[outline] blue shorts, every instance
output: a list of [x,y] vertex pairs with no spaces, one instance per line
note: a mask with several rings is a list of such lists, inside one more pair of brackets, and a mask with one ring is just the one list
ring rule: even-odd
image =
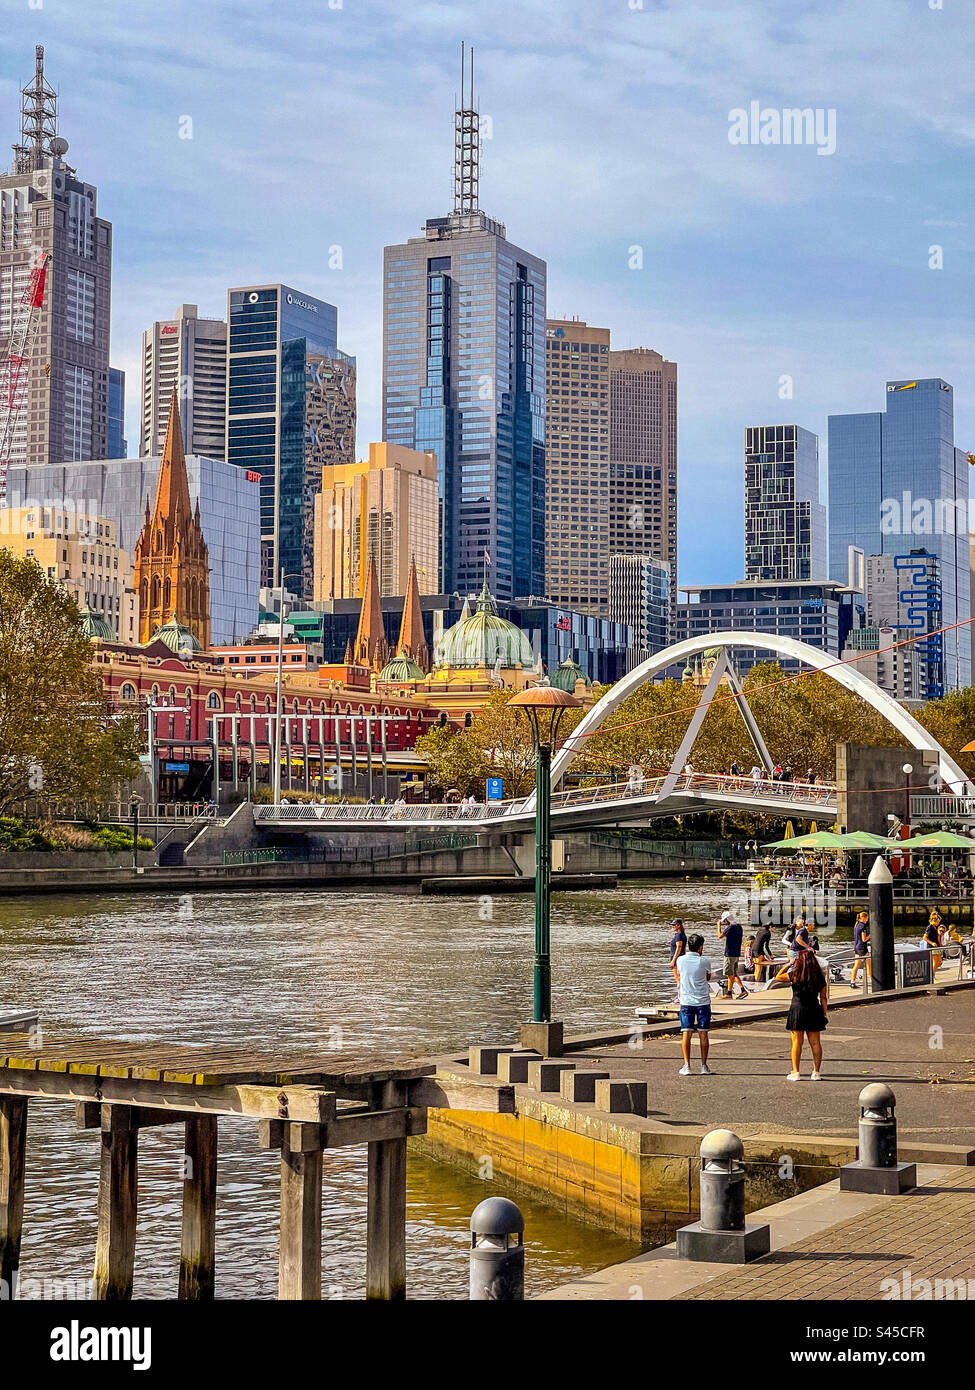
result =
[[705,1032],[709,1031],[711,1019],[711,1004],[706,1005],[681,1005],[679,1011],[680,1026],[682,1031],[698,1031]]

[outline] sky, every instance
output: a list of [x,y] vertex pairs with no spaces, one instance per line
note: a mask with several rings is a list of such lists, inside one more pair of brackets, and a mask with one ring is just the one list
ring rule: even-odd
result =
[[[651,346],[679,368],[679,582],[685,585],[734,581],[743,573],[743,431],[748,424],[797,423],[819,434],[825,475],[827,414],[884,409],[886,380],[940,375],[955,386],[956,445],[975,450],[973,177],[975,20],[971,0],[484,0],[169,0],[0,0],[5,36],[0,62],[0,120],[12,144],[19,132],[19,88],[32,77],[34,43],[46,45],[46,77],[60,94],[59,125],[80,176],[98,187],[98,212],[114,224],[112,364],[126,370],[129,453],[137,452],[141,333],[185,301],[223,318],[228,286],[282,281],[339,307],[339,346],[358,358],[359,453],[381,435],[381,270],[383,245],[403,241],[452,207],[453,116],[462,39],[474,45],[479,107],[489,133],[481,152],[481,208],[506,224],[509,239],[548,261],[550,317],[576,317],[611,329],[614,347]],[[834,151],[820,155],[816,144],[732,143],[733,111],[813,108]]]

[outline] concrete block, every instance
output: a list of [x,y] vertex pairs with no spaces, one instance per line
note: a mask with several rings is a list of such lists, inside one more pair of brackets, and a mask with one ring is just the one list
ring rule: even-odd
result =
[[840,1190],[883,1195],[898,1195],[917,1186],[916,1163],[899,1163],[893,1168],[878,1168],[862,1165],[857,1161],[843,1166],[840,1170]]
[[528,1069],[528,1083],[534,1090],[544,1093],[560,1093],[561,1076],[563,1072],[575,1070],[575,1063],[548,1059],[530,1062]]
[[562,1022],[533,1023],[521,1025],[520,1036],[521,1048],[538,1051],[543,1057],[560,1057],[563,1052],[564,1027]]
[[528,1079],[528,1069],[531,1062],[539,1060],[539,1055],[536,1051],[525,1049],[500,1054],[497,1060],[499,1081],[505,1084],[525,1084]]
[[597,1080],[595,1090],[595,1104],[597,1109],[609,1113],[624,1113],[647,1116],[647,1083],[628,1079]]
[[515,1051],[515,1047],[484,1046],[476,1045],[469,1048],[469,1066],[471,1071],[484,1075],[496,1075],[498,1070],[498,1059],[501,1054]]
[[583,1069],[572,1071],[564,1071],[561,1077],[561,1094],[564,1099],[578,1103],[592,1103],[595,1099],[595,1084],[597,1080],[609,1079],[610,1073],[604,1071]]
[[766,1225],[750,1225],[746,1223],[744,1230],[736,1231],[707,1231],[699,1221],[678,1229],[676,1238],[678,1258],[697,1262],[742,1265],[770,1253],[770,1227]]

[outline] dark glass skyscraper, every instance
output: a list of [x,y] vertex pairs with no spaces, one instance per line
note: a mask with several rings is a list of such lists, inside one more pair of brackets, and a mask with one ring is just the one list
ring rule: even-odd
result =
[[262,584],[274,586],[283,567],[288,585],[310,599],[313,586],[313,496],[320,490],[322,463],[335,461],[329,432],[338,426],[325,398],[330,392],[347,405],[351,388],[351,432],[347,420],[341,427],[350,462],[354,449],[355,390],[354,361],[337,350],[337,311],[334,306],[280,284],[231,289],[228,294],[229,350],[228,354],[227,461],[261,475]]
[[[940,378],[887,382],[887,411],[828,417],[830,578],[846,581],[850,546],[869,554],[903,557],[901,568],[912,568],[920,552],[929,558],[922,603],[915,583],[911,628],[932,633],[970,618],[970,563],[968,533],[969,467],[965,453],[953,443],[953,388]],[[923,640],[925,690],[930,697],[971,684],[971,641],[966,627]]]
[[427,220],[422,237],[384,249],[383,439],[437,455],[442,514],[440,588],[469,592],[481,586],[487,551],[492,588],[501,600],[545,593],[545,380],[546,263],[507,241],[505,227],[478,209],[478,116],[472,97],[468,106],[463,95],[456,117],[455,207],[451,215]]
[[826,576],[826,512],[819,500],[819,460],[817,435],[797,425],[770,425],[745,428],[745,580],[823,580]]

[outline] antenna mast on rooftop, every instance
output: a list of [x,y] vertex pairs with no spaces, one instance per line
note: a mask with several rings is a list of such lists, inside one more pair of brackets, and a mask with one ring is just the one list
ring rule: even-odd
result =
[[35,50],[35,74],[33,83],[22,89],[22,123],[20,144],[13,147],[15,156],[15,173],[31,173],[43,168],[50,141],[57,136],[57,94],[46,81],[44,75],[44,45],[36,45]]
[[472,47],[470,53],[469,93],[465,91],[465,46],[462,40],[461,50],[461,86],[460,107],[455,113],[455,145],[454,212],[461,214],[473,213],[479,210],[479,119],[474,96],[474,52]]

